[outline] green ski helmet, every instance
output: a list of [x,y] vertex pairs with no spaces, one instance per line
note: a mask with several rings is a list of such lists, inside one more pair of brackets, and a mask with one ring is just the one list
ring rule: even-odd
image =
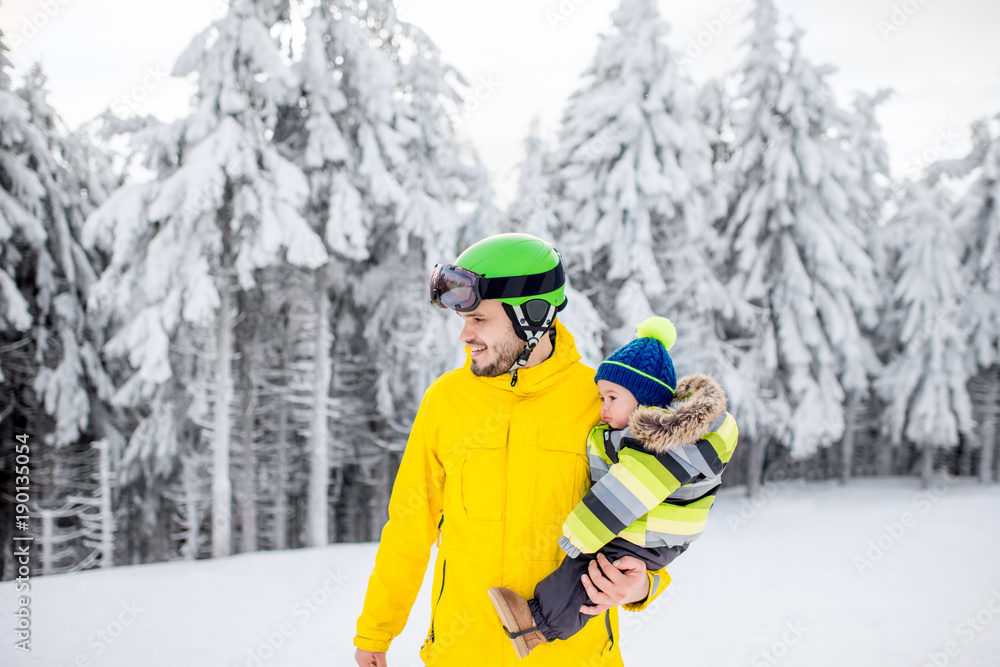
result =
[[521,233],[507,233],[490,236],[470,246],[450,265],[436,265],[431,280],[431,302],[443,308],[449,308],[462,312],[474,310],[482,300],[492,299],[501,302],[518,336],[526,343],[524,351],[512,370],[525,364],[532,349],[551,327],[557,313],[566,306],[564,268],[558,251],[549,243],[532,235]]

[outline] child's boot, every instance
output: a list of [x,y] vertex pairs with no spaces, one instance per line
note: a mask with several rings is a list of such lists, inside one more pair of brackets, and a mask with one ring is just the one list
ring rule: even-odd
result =
[[548,641],[536,626],[527,601],[520,595],[509,589],[501,587],[493,587],[488,590],[488,594],[492,603],[502,622],[504,629],[511,641],[519,658],[525,658],[535,647]]

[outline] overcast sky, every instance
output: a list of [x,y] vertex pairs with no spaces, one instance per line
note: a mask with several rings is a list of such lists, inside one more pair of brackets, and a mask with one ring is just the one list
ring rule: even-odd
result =
[[[897,177],[926,158],[959,156],[968,148],[968,126],[975,118],[1000,112],[1000,4],[994,0],[777,0],[779,11],[804,29],[803,50],[814,63],[833,63],[839,70],[829,79],[841,101],[849,102],[852,91],[893,87],[897,92],[879,114]],[[567,97],[580,85],[580,73],[590,65],[600,32],[610,28],[610,15],[619,0],[507,0],[500,2],[445,0],[397,0],[400,17],[421,27],[437,42],[446,61],[461,70],[483,99],[461,119],[459,132],[474,144],[491,172],[501,200],[511,197],[524,136],[536,116],[545,134],[555,132]],[[72,128],[112,106],[173,119],[187,110],[192,84],[167,77],[174,61],[196,32],[225,11],[225,0],[0,0],[0,24],[17,71],[40,59],[49,77],[50,102]],[[742,18],[752,0],[660,0],[661,13],[673,26],[667,41],[693,57],[689,71],[698,83],[729,71],[743,53],[738,44],[749,29]]]

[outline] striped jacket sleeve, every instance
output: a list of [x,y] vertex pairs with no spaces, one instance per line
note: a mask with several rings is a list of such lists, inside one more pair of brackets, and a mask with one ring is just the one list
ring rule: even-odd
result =
[[623,438],[623,446],[618,454],[618,462],[611,465],[607,473],[595,482],[584,498],[576,506],[563,524],[563,536],[558,543],[569,556],[575,557],[582,553],[594,553],[639,518],[647,514],[680,487],[690,482],[699,471],[688,461],[699,458],[697,443],[682,445],[663,454],[654,454],[643,451],[637,441]]

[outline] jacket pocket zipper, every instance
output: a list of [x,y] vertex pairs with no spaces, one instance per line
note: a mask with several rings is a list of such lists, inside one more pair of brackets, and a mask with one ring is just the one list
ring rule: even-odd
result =
[[442,576],[439,594],[435,603],[433,613],[432,611],[431,628],[429,638],[429,640],[433,643],[435,639],[434,625],[434,621],[439,603],[442,596],[445,583],[446,569],[446,560],[444,560],[442,564]]

